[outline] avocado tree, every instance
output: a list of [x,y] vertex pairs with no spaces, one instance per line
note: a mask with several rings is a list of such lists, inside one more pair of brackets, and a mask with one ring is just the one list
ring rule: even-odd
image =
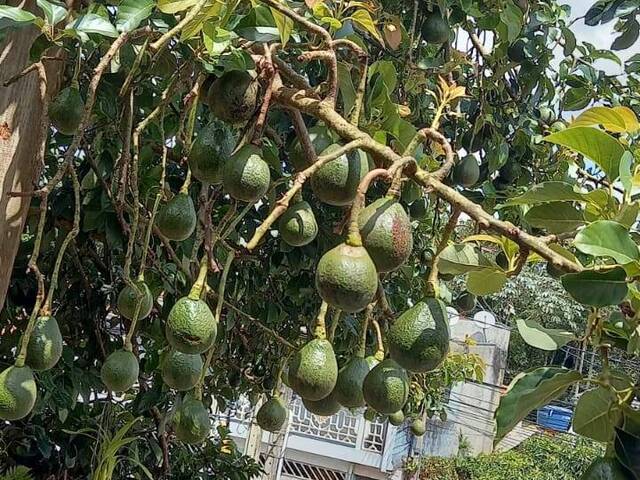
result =
[[[308,410],[323,417],[344,408],[363,409],[366,419],[382,414],[395,424],[411,418],[413,434],[424,434],[423,414],[441,411],[437,394],[451,381],[482,375],[479,359],[449,355],[448,280],[463,276],[466,292],[453,300],[458,310],[472,310],[477,296],[496,294],[529,263],[546,263],[546,273],[588,312],[582,329],[571,333],[529,321],[523,337],[531,345],[549,350],[579,339],[596,347],[605,369],[588,379],[576,371],[539,365],[516,376],[496,412],[497,442],[528,414],[582,381],[592,385],[576,405],[574,431],[607,444],[607,456],[596,460],[584,478],[639,478],[640,413],[632,407],[639,380],[607,366],[613,348],[639,354],[638,326],[640,253],[634,227],[639,208],[633,194],[637,179],[636,60],[626,61],[626,84],[593,66],[600,58],[622,63],[614,53],[575,41],[569,9],[554,0],[320,1],[127,0],[116,2],[38,2],[38,11],[0,5],[0,33],[10,36],[19,28],[38,29],[25,70],[1,81],[13,87],[35,76],[43,85],[49,80],[42,66],[54,61],[65,71],[62,88],[52,99],[42,87],[44,149],[36,155],[43,171],[34,189],[8,192],[9,196],[32,199],[2,316],[0,408],[3,459],[29,466],[40,474],[99,478],[147,476],[250,478],[260,467],[236,453],[223,424],[211,435],[211,406],[223,410],[241,395],[268,397],[256,416],[263,430],[278,431],[287,420],[287,406],[279,396],[282,382],[299,394]],[[593,100],[600,103],[569,120],[568,112],[587,108]]]

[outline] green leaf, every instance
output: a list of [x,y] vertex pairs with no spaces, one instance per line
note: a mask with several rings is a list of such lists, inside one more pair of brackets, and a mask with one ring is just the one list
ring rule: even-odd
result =
[[632,19],[626,22],[624,30],[623,29],[622,34],[615,39],[611,46],[612,50],[622,50],[630,47],[637,41],[640,34],[640,25],[637,21]]
[[528,344],[536,348],[549,351],[553,351],[558,349],[577,338],[572,332],[560,329],[549,329],[544,327],[534,320],[517,319],[517,324],[518,330],[524,341]]
[[564,146],[581,154],[598,164],[611,181],[615,181],[619,174],[619,163],[624,152],[624,148],[615,138],[603,131],[592,127],[576,127],[566,129],[562,131],[552,134],[543,139],[549,142]]
[[622,132],[626,131],[626,124],[625,120],[615,109],[601,106],[597,106],[589,109],[580,114],[569,126],[570,128],[600,125],[607,130],[613,132]]
[[591,93],[589,89],[584,87],[579,87],[575,88],[571,88],[567,91],[563,100],[563,106],[565,111],[573,111],[580,110],[586,107],[590,102],[592,98]]
[[617,459],[629,470],[631,471],[636,479],[640,477],[640,436],[635,435],[617,427],[615,429],[615,436],[614,447]]
[[566,291],[578,302],[585,305],[600,307],[619,304],[625,297],[628,291],[628,287],[626,281],[626,273],[623,268],[618,267],[611,270],[600,272],[593,270],[587,270],[577,273],[569,273],[562,276],[561,281]]
[[494,267],[488,259],[483,255],[479,249],[470,244],[455,244],[447,246],[440,254],[438,262],[438,271],[445,274],[454,274],[454,275],[466,273],[476,270],[482,270],[486,268]]
[[573,430],[580,435],[587,437],[600,442],[607,442],[613,439],[614,433],[614,427],[619,421],[621,417],[621,413],[619,409],[615,408],[615,395],[609,390],[602,387],[598,387],[582,394],[576,406],[573,419]]
[[368,32],[382,45],[384,45],[384,41],[381,36],[376,27],[375,23],[370,14],[367,10],[361,9],[357,9],[350,17],[353,21],[353,22]]
[[96,34],[114,38],[118,36],[118,33],[114,26],[106,19],[96,14],[86,14],[79,17],[66,29],[87,34]]
[[574,244],[577,249],[587,254],[598,257],[612,257],[618,264],[626,264],[640,259],[640,251],[625,227],[616,222],[608,220],[600,220],[589,225],[580,231],[576,236],[574,240]]
[[485,268],[485,269],[469,272],[467,279],[467,283],[466,287],[468,291],[478,296],[490,295],[499,292],[504,286],[507,281],[507,277],[503,271],[489,269]]
[[344,112],[350,113],[355,103],[356,95],[356,90],[352,82],[351,71],[345,63],[339,61],[338,66],[338,85],[343,104]]
[[277,27],[280,34],[280,39],[283,48],[287,45],[294,27],[294,21],[288,17],[287,17],[275,9],[271,8],[271,12],[274,18]]
[[169,14],[173,14],[178,13],[187,9],[191,7],[196,4],[198,0],[158,0],[158,8],[161,12]]
[[564,182],[552,181],[535,185],[530,188],[522,195],[508,200],[503,205],[507,206],[516,205],[535,205],[544,203],[566,201],[585,201],[584,195],[575,191],[573,186]]
[[562,233],[571,231],[584,224],[583,213],[570,203],[566,202],[552,202],[550,203],[535,206],[528,210],[525,216],[525,220],[532,226],[545,229],[554,234]]
[[35,22],[38,17],[27,11],[20,8],[3,5],[0,5],[0,30],[9,27],[20,27],[28,25]]
[[43,11],[48,24],[51,25],[55,25],[61,21],[66,17],[67,13],[67,9],[63,5],[56,2],[49,1],[45,0],[37,0],[37,4]]
[[632,167],[635,160],[633,154],[626,150],[621,159],[619,169],[619,173],[620,181],[625,191],[630,192],[633,186],[633,178]]
[[128,32],[137,28],[143,20],[149,17],[153,9],[155,4],[154,0],[124,0],[118,7],[116,19],[116,27],[119,32]]
[[570,385],[582,379],[582,375],[577,371],[556,367],[541,367],[521,373],[514,378],[507,391],[502,397],[495,413],[495,418],[497,425],[497,430],[494,444],[496,444],[533,410],[545,405],[554,399],[562,395]]

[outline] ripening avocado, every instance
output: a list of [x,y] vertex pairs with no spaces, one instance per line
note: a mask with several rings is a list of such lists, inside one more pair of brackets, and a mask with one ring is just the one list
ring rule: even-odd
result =
[[322,399],[318,400],[308,400],[303,398],[303,404],[308,411],[318,416],[324,417],[328,417],[340,412],[341,406],[335,398],[334,392],[330,394],[330,395]]
[[[138,294],[133,287],[129,285],[125,285],[118,295],[117,304],[118,310],[122,316],[130,320],[134,319],[138,300]],[[147,317],[151,312],[153,305],[153,297],[149,288],[145,282],[141,280],[135,282],[141,296],[139,300],[140,302],[140,308],[138,312],[138,319],[141,320]]]
[[362,390],[363,383],[365,378],[370,371],[377,363],[374,357],[364,358],[361,356],[354,356],[339,370],[336,385],[332,395],[343,406],[347,408],[358,408],[364,406],[365,402]]
[[207,303],[203,300],[184,297],[177,301],[170,311],[166,324],[166,336],[170,345],[180,352],[190,354],[200,354],[208,350],[213,344],[217,335],[217,322]]
[[426,431],[426,427],[424,421],[423,421],[419,419],[415,419],[411,424],[410,429],[412,434],[417,437],[420,437],[424,435]]
[[471,311],[475,308],[476,304],[476,297],[474,294],[467,291],[465,291],[458,295],[455,300],[454,304],[456,308],[459,312],[466,313]]
[[19,367],[15,366],[11,366],[0,372],[0,419],[11,421],[22,419],[28,415],[34,407],[37,395],[37,388],[33,374],[32,369],[28,366]]
[[388,420],[391,425],[395,426],[399,426],[403,424],[405,419],[404,411],[400,410],[398,411],[393,413],[388,416]]
[[548,106],[542,106],[538,108],[538,114],[541,121],[542,122],[548,125],[553,123],[556,119],[556,115],[553,109]]
[[188,157],[188,162],[194,177],[200,181],[216,185],[222,183],[222,174],[225,161],[230,157],[234,149],[236,140],[232,130],[226,123],[219,121],[213,121],[201,129],[193,144]]
[[[321,166],[311,177],[311,186],[315,196],[324,203],[335,206],[344,206],[350,204],[355,198],[359,183],[370,170],[369,160],[365,152],[361,150],[355,150],[341,156]],[[333,144],[323,151],[321,155],[326,155],[341,147],[337,144]]]
[[180,406],[177,408],[173,418],[173,428],[178,439],[187,444],[199,444],[206,440],[211,431],[211,423],[208,411],[201,401],[187,394],[183,400]]
[[286,422],[288,417],[288,410],[280,397],[275,396],[270,398],[260,407],[256,416],[256,422],[262,429],[271,432],[278,432]]
[[452,173],[452,180],[458,185],[465,187],[471,187],[477,183],[480,177],[480,169],[476,157],[473,155],[467,155],[461,159],[454,167]]
[[378,276],[375,264],[364,247],[356,247],[343,243],[324,254],[318,263],[315,283],[321,298],[329,304],[345,312],[352,313],[364,309],[373,299],[376,293],[378,285]]
[[186,391],[194,388],[200,379],[203,367],[203,362],[200,354],[186,354],[172,349],[163,359],[161,367],[161,375],[163,380],[169,387],[178,391]]
[[60,91],[50,104],[48,111],[50,121],[56,129],[65,135],[69,136],[74,135],[80,124],[84,111],[84,102],[77,86],[72,85]]
[[389,272],[397,269],[407,261],[413,249],[413,238],[411,222],[403,207],[396,199],[384,197],[373,202],[360,211],[358,222],[363,244],[374,263],[378,272]]
[[366,377],[363,384],[363,392],[366,403],[372,408],[380,413],[390,415],[402,409],[407,401],[410,387],[407,372],[392,359],[385,359],[373,368]]
[[26,364],[36,371],[45,371],[54,367],[61,357],[63,346],[63,339],[57,322],[55,318],[51,316],[42,316],[37,319],[33,330],[29,339],[26,360]]
[[631,475],[615,457],[598,457],[589,467],[581,477],[581,480],[630,480]]
[[[316,155],[320,155],[320,153],[324,151],[336,141],[335,135],[324,125],[319,123],[309,128],[308,132],[310,140],[314,148]],[[304,153],[304,150],[298,138],[296,137],[291,144],[289,148],[289,159],[296,172],[303,170],[311,165],[311,159],[307,158]]]
[[314,213],[309,204],[305,201],[299,201],[288,208],[280,218],[278,226],[280,234],[285,242],[289,245],[294,247],[298,247],[306,245],[313,241],[316,237],[318,232],[318,227]]
[[156,224],[160,231],[166,238],[176,241],[183,241],[190,237],[196,228],[197,216],[194,203],[190,196],[186,193],[179,193],[166,203],[159,211],[156,218]]
[[444,303],[438,299],[430,297],[426,297],[401,315],[392,325],[387,334],[388,349],[391,357],[401,366],[409,371],[422,373],[434,370],[442,363],[448,354],[450,333],[449,334],[448,315]]
[[307,343],[289,359],[287,378],[292,389],[304,399],[315,401],[322,399],[330,395],[336,384],[338,373],[336,358],[331,343],[324,339],[314,339]]
[[138,361],[134,354],[130,351],[124,350],[117,350],[108,356],[102,366],[101,371],[101,378],[105,386],[110,390],[114,392],[124,392],[130,389],[138,379],[139,371],[139,366]]
[[224,189],[229,195],[235,199],[250,203],[253,203],[260,199],[268,190],[271,181],[269,167],[262,157],[262,153],[261,149],[251,144],[247,144],[240,148],[225,164],[223,170],[223,183]]
[[439,9],[435,8],[432,12],[427,12],[424,19],[421,30],[422,34],[422,39],[428,43],[439,44],[445,43],[449,40],[450,32],[450,28],[446,19],[444,18]]
[[213,82],[207,94],[208,100],[208,104],[213,114],[219,119],[231,124],[238,124],[248,121],[254,114],[258,107],[260,89],[258,82],[250,72],[234,70],[225,73]]
[[507,50],[507,55],[510,60],[518,64],[524,62],[527,58],[525,50],[526,44],[523,39],[519,39],[508,46]]

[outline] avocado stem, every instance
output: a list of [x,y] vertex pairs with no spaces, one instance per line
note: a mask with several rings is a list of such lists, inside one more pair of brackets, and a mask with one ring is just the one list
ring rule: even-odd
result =
[[361,329],[361,333],[357,350],[356,351],[356,356],[360,358],[365,358],[367,335],[369,326],[373,311],[374,304],[369,304],[366,308],[364,318],[362,322]]
[[328,305],[324,300],[321,305],[317,316],[315,320],[313,334],[314,338],[324,340],[326,340],[327,336],[325,319],[328,307]]
[[373,326],[375,330],[376,336],[377,346],[377,350],[374,356],[380,361],[384,360],[385,352],[381,327],[379,323],[376,319],[371,318],[370,322]]
[[367,173],[358,186],[355,198],[351,207],[348,233],[346,241],[347,245],[357,247],[362,245],[362,240],[360,232],[358,220],[360,212],[364,206],[366,193],[373,180],[379,177],[383,177],[387,180],[391,179],[388,170],[382,168],[378,168]]
[[191,300],[200,300],[201,296],[205,284],[208,271],[208,266],[207,257],[205,254],[200,261],[200,267],[198,276],[196,281],[193,285],[188,296]]
[[[134,314],[126,336],[124,342],[124,349],[127,351],[132,351],[132,341],[140,314],[144,293],[137,282],[131,281],[131,278],[126,280],[127,285],[133,289],[135,293],[135,301],[136,301]],[[141,272],[142,280],[139,275],[139,281],[144,281],[144,274]]]
[[342,311],[338,309],[333,309],[333,314],[331,320],[331,325],[327,337],[328,341],[332,343],[334,339],[337,328],[342,318]]

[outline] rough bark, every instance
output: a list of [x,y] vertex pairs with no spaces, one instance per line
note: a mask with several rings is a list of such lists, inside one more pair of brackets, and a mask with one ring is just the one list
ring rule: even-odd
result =
[[[41,167],[38,154],[47,138],[41,138],[40,130],[41,120],[43,114],[40,96],[38,73],[34,71],[7,87],[1,86],[2,82],[23,70],[29,61],[29,51],[32,43],[39,33],[36,28],[24,28],[11,32],[0,44],[0,243],[0,311],[3,307],[10,280],[15,257],[17,253],[31,198],[27,197],[8,197],[9,192],[25,192],[32,191],[41,171]],[[62,62],[48,62],[47,66],[48,90],[50,96],[57,91]],[[19,1],[11,0],[6,4],[24,8],[36,12],[35,0]]]

